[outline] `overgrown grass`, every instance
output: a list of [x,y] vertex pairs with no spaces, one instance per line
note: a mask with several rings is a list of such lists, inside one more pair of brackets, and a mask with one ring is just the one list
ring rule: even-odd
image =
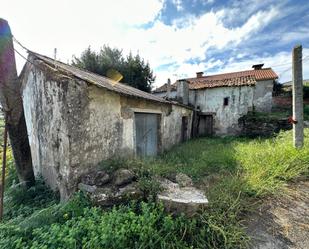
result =
[[[65,204],[58,204],[52,193],[42,185],[29,193],[9,191],[5,194],[11,198],[6,207],[19,211],[13,214],[7,214],[6,222],[0,225],[0,248],[153,248],[247,248],[249,240],[242,225],[243,215],[255,208],[260,198],[280,192],[287,182],[301,175],[309,176],[309,129],[305,129],[305,146],[301,149],[295,149],[292,145],[292,132],[281,132],[278,137],[269,139],[251,139],[230,137],[220,138],[206,138],[189,141],[154,159],[142,160],[114,160],[103,163],[102,167],[112,170],[120,166],[134,169],[141,178],[141,184],[149,194],[154,193],[158,187],[155,182],[149,181],[155,174],[169,177],[178,172],[183,172],[191,176],[200,187],[204,189],[209,199],[209,206],[194,218],[172,217],[164,212],[161,206],[150,201],[146,203],[135,203],[105,211],[91,206],[85,197],[79,193],[70,201]],[[31,198],[37,199],[31,204]],[[24,207],[29,207],[31,211],[27,211]]]
[[140,160],[122,161],[121,165],[129,168],[136,167],[150,170],[150,171],[163,176],[168,176],[177,172],[181,172],[189,175],[198,183],[208,176],[215,175],[222,177],[237,176],[245,181],[249,192],[255,191],[257,195],[272,193],[282,186],[285,182],[302,174],[308,174],[309,160],[309,129],[305,128],[305,146],[301,149],[294,149],[292,142],[292,131],[281,132],[277,137],[268,139],[262,138],[253,139],[238,137],[223,137],[207,138],[192,140],[174,148],[159,157],[142,161]]

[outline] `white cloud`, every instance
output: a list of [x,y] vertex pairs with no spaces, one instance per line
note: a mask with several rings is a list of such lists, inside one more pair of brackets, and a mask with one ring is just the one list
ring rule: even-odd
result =
[[178,11],[182,11],[183,9],[183,4],[182,0],[172,0],[172,2],[175,6]]
[[[228,46],[232,47],[242,43],[264,27],[278,15],[278,10],[275,6],[266,10],[257,12],[248,19],[242,26],[230,29],[224,26],[223,18],[230,12],[224,10],[207,12],[199,17],[187,15],[180,19],[174,21],[170,26],[157,19],[163,7],[163,0],[117,0],[113,1],[103,0],[96,0],[88,1],[78,0],[72,1],[68,0],[40,1],[30,0],[26,1],[6,0],[6,4],[1,5],[0,16],[8,20],[11,26],[13,34],[28,48],[52,57],[55,47],[58,51],[58,58],[65,62],[71,59],[73,54],[78,55],[90,45],[95,49],[99,49],[104,44],[124,49],[124,54],[130,51],[137,52],[149,61],[152,68],[159,68],[160,65],[173,63],[175,65],[164,70],[155,70],[157,77],[157,85],[165,82],[167,77],[178,75],[194,76],[194,72],[209,69],[214,66],[219,66],[224,62],[208,60],[207,55],[208,49],[224,49]],[[150,28],[144,29],[139,25],[155,21]],[[189,60],[205,61],[206,58],[208,63],[188,63]],[[19,69],[23,60],[18,59]],[[181,6],[182,1],[175,1]]]
[[[172,69],[166,69],[172,74],[182,75],[185,74],[191,74],[194,67],[197,71],[202,71],[207,68],[206,63],[190,65],[187,60],[195,59],[202,61],[206,59],[208,49],[223,49],[227,46],[233,47],[244,41],[261,29],[277,15],[278,11],[274,6],[267,11],[261,11],[250,17],[243,26],[232,29],[225,28],[222,18],[225,14],[225,11],[209,12],[199,17],[188,16],[176,21],[170,26],[166,25],[157,20],[152,28],[145,30],[135,30],[128,33],[126,39],[127,41],[134,40],[134,37],[140,37],[132,44],[131,49],[138,50],[145,58],[149,58],[150,63],[153,67],[157,67],[163,64],[173,63],[178,66]],[[157,84],[160,85],[167,80],[162,78],[167,76],[162,70],[157,75]]]
[[[154,20],[160,12],[163,7],[163,0],[117,0],[113,1],[107,0],[93,0],[89,1],[79,0],[47,0],[43,1],[31,0],[24,1],[14,0],[6,0],[1,4],[0,13],[0,17],[8,20],[13,33],[25,46],[34,51],[45,54],[49,56],[53,56],[54,47],[58,49],[58,54],[59,58],[66,62],[71,59],[73,54],[79,54],[90,45],[97,50],[104,44],[108,43],[112,46],[117,46],[122,39],[124,39],[124,34],[137,25],[141,25]],[[24,61],[17,56],[19,71]],[[123,47],[128,49],[128,46]]]
[[[264,56],[260,56],[250,57],[250,59],[243,60],[239,61],[233,61],[224,65],[223,67],[218,68],[216,72],[212,73],[220,73],[238,71],[253,69],[250,67],[254,64],[265,63],[264,67],[271,67],[278,74],[280,82],[284,82],[292,80],[292,51],[290,52],[279,52],[273,55]],[[303,79],[309,79],[309,47],[305,47],[303,50]]]

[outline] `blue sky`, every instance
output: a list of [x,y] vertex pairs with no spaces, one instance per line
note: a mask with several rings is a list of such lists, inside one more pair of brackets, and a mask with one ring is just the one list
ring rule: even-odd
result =
[[[122,48],[125,54],[130,52],[137,53],[149,61],[157,77],[156,86],[163,84],[169,78],[174,79],[186,77],[193,77],[197,71],[204,71],[206,75],[218,73],[250,69],[253,64],[260,63],[265,63],[265,67],[272,67],[279,74],[281,82],[291,80],[291,50],[295,44],[303,44],[304,70],[304,78],[309,78],[309,1],[300,0],[296,1],[288,0],[275,1],[269,0],[258,1],[254,0],[233,1],[213,0],[115,0],[111,1],[105,0],[62,0],[46,1],[32,0],[25,1],[11,0],[6,0],[0,10],[0,17],[7,19],[15,36],[28,48],[52,57],[55,46],[58,51],[58,58],[65,62],[71,61],[72,55],[78,55],[89,45],[94,49],[98,49],[104,44]],[[19,71],[24,61],[17,54]],[[16,45],[16,49],[23,53],[22,49]]]

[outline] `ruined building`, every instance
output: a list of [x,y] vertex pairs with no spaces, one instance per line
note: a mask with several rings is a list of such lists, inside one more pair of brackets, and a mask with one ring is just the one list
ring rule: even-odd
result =
[[59,189],[62,199],[66,199],[76,188],[79,176],[97,166],[102,160],[120,157],[147,156],[155,155],[191,137],[191,126],[193,113],[192,108],[176,102],[169,101],[120,83],[115,82],[107,78],[74,67],[35,53],[31,52],[20,76],[22,83],[22,92],[25,116],[29,138],[34,170],[36,175],[42,175],[48,184],[55,189]]
[[[193,132],[196,136],[211,135],[215,134],[220,135],[226,135],[239,134],[240,130],[239,122],[239,118],[245,115],[250,111],[266,112],[270,112],[272,107],[272,94],[275,81],[278,77],[276,73],[270,68],[262,68],[263,64],[253,65],[253,70],[242,71],[215,75],[203,76],[203,72],[198,72],[194,78],[190,78],[179,80],[173,84],[167,83],[153,91],[153,95],[167,99],[177,99],[181,98],[179,94],[188,93],[188,98],[184,100],[196,110],[196,114],[193,125]],[[186,92],[181,90],[186,83],[188,86]]]

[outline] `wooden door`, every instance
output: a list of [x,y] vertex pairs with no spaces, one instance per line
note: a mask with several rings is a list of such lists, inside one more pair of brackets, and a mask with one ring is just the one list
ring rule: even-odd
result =
[[198,131],[198,135],[201,136],[209,136],[213,135],[213,116],[211,115],[201,115],[199,116]]
[[188,128],[188,117],[184,116],[183,118],[182,116],[182,120],[181,135],[181,142],[183,142],[187,140]]
[[144,157],[149,156],[153,156],[157,155],[158,151],[158,137],[159,119],[159,115],[157,114],[145,113],[135,113],[135,134],[136,150],[136,154],[139,156]]

